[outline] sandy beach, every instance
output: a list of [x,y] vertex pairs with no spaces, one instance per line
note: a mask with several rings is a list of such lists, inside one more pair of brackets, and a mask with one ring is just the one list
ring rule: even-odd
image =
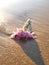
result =
[[[24,8],[24,9],[20,7],[20,8],[22,11],[17,12],[16,8],[14,8],[16,5],[16,3],[10,7],[6,9],[6,7],[4,10],[0,10],[0,65],[49,65],[49,1],[47,0],[35,0],[30,2],[27,1],[26,4],[28,2],[27,8],[25,5]],[[17,41],[9,38],[13,31],[16,31],[17,26],[19,28],[23,26],[25,22],[29,17],[31,19],[32,27],[32,32],[33,30],[36,34],[36,36],[37,38],[33,40],[33,39],[25,41]],[[31,4],[30,8],[28,7],[29,3]],[[30,3],[32,2],[32,4]],[[27,9],[28,8],[30,9]]]

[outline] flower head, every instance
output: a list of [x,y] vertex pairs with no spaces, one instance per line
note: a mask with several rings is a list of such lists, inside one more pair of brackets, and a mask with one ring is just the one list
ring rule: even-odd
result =
[[33,34],[27,31],[25,31],[21,29],[17,29],[17,31],[13,34],[10,36],[13,38],[18,38],[16,39],[24,38],[28,39],[29,38],[33,38]]

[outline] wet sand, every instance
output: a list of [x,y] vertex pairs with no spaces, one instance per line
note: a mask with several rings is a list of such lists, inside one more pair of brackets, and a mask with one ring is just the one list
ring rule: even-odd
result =
[[[36,0],[32,3],[35,3],[32,5],[35,5],[31,7],[30,10],[24,11],[19,14],[18,15],[16,11],[7,12],[11,10],[0,12],[0,65],[49,65],[49,1],[47,0],[48,1],[44,0],[42,0],[38,1],[40,0]],[[32,23],[32,32],[33,30],[36,34],[37,38],[33,40],[31,39],[32,40],[22,41],[17,41],[9,38],[10,34],[14,31],[12,30],[16,31],[16,28],[19,27],[19,28],[23,26],[25,22],[28,18],[30,18]]]

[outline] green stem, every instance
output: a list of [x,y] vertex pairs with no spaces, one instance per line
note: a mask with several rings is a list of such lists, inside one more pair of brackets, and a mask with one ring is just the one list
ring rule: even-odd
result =
[[26,31],[27,30],[30,23],[30,19],[28,19],[25,24],[22,28],[22,29]]

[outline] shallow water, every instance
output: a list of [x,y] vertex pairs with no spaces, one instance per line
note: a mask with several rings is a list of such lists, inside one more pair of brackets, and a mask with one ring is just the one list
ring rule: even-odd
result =
[[[49,25],[49,0],[21,0],[20,1],[18,0],[18,1],[17,0],[6,1],[6,0],[4,1],[4,3],[2,3],[3,5],[0,4],[1,6],[0,6],[0,12],[1,14],[0,14],[0,22],[4,22],[4,23],[2,23],[2,25],[0,25],[7,29],[6,30],[9,30],[10,29],[11,30],[13,27],[15,25],[14,29],[16,30],[16,27],[22,27],[22,25],[21,24],[25,25],[22,23],[25,21],[29,18],[35,21],[43,22],[45,26],[46,25],[49,28],[48,26]],[[16,22],[18,22],[17,24]],[[3,6],[3,5],[5,5]],[[6,4],[5,4],[6,3]],[[8,22],[8,23],[7,22]],[[47,23],[46,23],[47,22]],[[39,23],[40,24],[40,23]],[[15,24],[16,24],[16,25]],[[46,25],[47,24],[47,25]],[[7,27],[6,26],[7,26]],[[12,30],[13,31],[13,30]]]
[[[30,10],[33,11],[33,13],[42,13],[43,12],[49,11],[49,7],[48,7],[49,6],[49,0],[18,0],[18,1],[17,0],[12,0],[11,2],[9,1],[9,2],[7,2],[5,1],[5,3],[3,5],[5,4],[5,6],[2,7],[0,7],[1,10],[5,11],[5,12],[7,12],[7,13],[18,14],[26,11],[30,11]],[[5,4],[6,2],[7,4]],[[8,4],[8,6],[7,5]]]

